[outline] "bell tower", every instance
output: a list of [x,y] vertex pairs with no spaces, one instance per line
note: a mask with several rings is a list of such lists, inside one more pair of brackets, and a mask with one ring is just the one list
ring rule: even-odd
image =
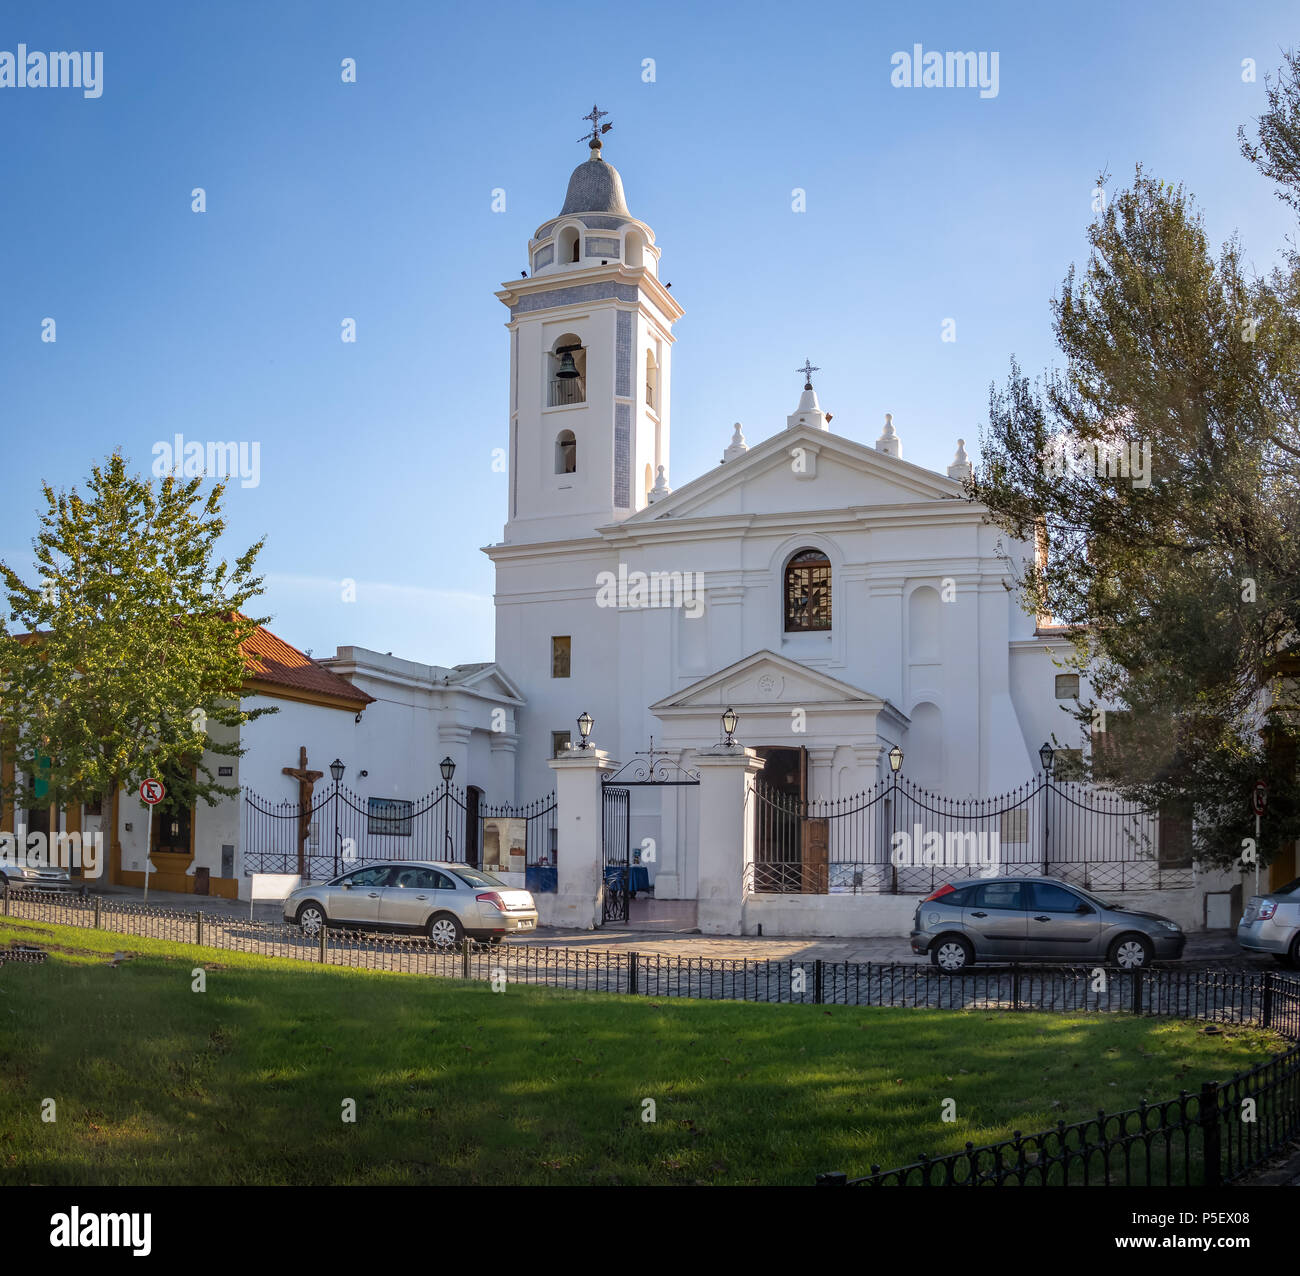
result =
[[509,310],[510,374],[509,505],[504,541],[515,544],[590,536],[595,527],[628,517],[648,504],[661,465],[669,473],[670,381],[672,326],[683,312],[657,277],[659,252],[653,231],[628,211],[620,173],[602,157],[601,136],[613,126],[598,122],[606,113],[592,106],[589,158],[572,172],[561,212],[540,226],[528,245],[530,272],[495,293]]

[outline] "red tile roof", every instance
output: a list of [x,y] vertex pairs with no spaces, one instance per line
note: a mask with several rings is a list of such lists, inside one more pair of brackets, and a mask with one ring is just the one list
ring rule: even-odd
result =
[[241,646],[247,662],[249,678],[254,681],[283,687],[289,690],[350,702],[360,708],[373,702],[374,698],[264,628],[260,626]]

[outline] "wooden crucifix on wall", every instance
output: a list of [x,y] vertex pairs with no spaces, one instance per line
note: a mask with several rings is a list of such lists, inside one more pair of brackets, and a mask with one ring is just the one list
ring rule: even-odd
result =
[[298,780],[299,788],[299,811],[297,847],[298,871],[300,876],[306,876],[306,844],[309,836],[312,811],[312,799],[315,782],[324,776],[322,771],[307,769],[308,758],[306,746],[300,746],[299,766],[295,768],[287,767],[281,769],[283,773]]

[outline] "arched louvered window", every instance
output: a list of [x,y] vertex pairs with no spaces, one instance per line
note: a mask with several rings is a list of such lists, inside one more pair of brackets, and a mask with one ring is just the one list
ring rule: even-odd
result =
[[786,632],[825,631],[830,629],[832,620],[831,563],[823,551],[809,548],[798,551],[787,563],[784,580],[784,628]]

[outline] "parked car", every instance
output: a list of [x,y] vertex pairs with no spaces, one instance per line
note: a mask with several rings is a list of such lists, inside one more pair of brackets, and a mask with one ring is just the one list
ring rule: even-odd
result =
[[316,935],[324,923],[369,929],[416,931],[439,943],[454,944],[467,935],[496,943],[506,936],[535,930],[539,916],[531,892],[512,888],[493,875],[462,864],[437,861],[404,861],[368,865],[345,873],[325,883],[300,886],[284,900],[284,918],[299,925],[308,935]]
[[1237,928],[1237,941],[1242,948],[1251,952],[1270,953],[1283,964],[1300,968],[1300,877],[1264,895],[1251,897]]
[[41,890],[65,892],[81,889],[81,882],[73,882],[68,869],[56,866],[46,867],[32,867],[0,862],[0,891],[7,889]]
[[980,962],[1042,961],[1089,962],[1106,961],[1125,969],[1141,968],[1158,959],[1178,959],[1182,954],[1187,937],[1176,922],[1158,915],[1114,905],[1081,888],[1050,877],[1001,877],[945,884],[918,904],[910,937],[913,952],[927,954],[940,970],[953,973]]

